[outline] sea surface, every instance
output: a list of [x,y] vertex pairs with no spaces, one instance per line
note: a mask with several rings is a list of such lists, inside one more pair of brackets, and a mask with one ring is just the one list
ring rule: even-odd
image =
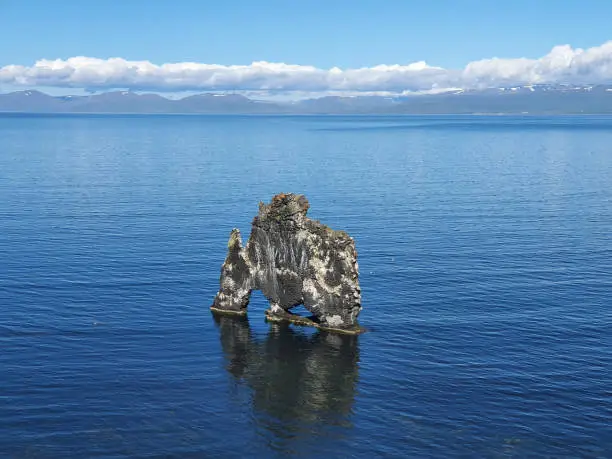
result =
[[[1,115],[0,120],[0,458],[16,458],[612,458],[612,117],[346,116],[65,116]],[[310,216],[354,236],[359,256],[363,305],[360,322],[369,332],[353,337],[264,322],[266,300],[254,294],[247,319],[215,318],[208,309],[216,292],[229,233],[237,226],[246,238],[259,203],[280,192],[305,193],[311,203]]]

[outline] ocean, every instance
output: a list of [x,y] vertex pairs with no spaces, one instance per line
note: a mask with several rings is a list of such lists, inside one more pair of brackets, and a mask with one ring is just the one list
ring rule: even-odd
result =
[[[408,116],[226,116],[0,115],[0,458],[393,458],[611,458],[612,450],[612,117]],[[311,204],[309,216],[355,237],[359,259],[363,306],[359,321],[368,331],[360,336],[346,336],[290,325],[267,324],[264,319],[265,297],[254,294],[247,319],[216,317],[210,313],[231,228],[238,227],[246,238],[259,204],[280,192],[305,193]]]

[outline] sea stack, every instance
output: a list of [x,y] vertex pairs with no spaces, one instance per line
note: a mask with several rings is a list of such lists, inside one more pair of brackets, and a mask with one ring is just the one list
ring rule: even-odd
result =
[[[239,229],[233,229],[229,238],[227,255],[221,269],[220,289],[211,308],[215,312],[245,315],[252,290],[260,290],[271,304],[265,315],[270,321],[285,321],[348,333],[359,333],[361,329],[356,322],[361,309],[361,291],[359,285],[357,255],[354,240],[345,231],[336,231],[306,216],[310,204],[305,196],[293,194],[277,194],[269,204],[260,203],[258,215],[252,220],[252,229],[247,244],[243,247]],[[313,315],[309,319],[292,313],[290,309],[302,304]]]

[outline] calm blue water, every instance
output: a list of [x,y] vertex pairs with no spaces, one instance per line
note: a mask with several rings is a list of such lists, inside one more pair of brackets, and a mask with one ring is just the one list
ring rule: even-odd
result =
[[[0,116],[0,458],[107,458],[440,457],[535,458],[612,457],[612,118],[412,117]],[[248,320],[214,319],[209,311],[231,227],[238,226],[246,236],[259,202],[281,191],[305,193],[311,202],[311,216],[354,235],[358,248],[364,308],[359,321],[371,331],[356,338],[332,335],[301,328],[273,326],[264,322],[265,300],[254,296]]]

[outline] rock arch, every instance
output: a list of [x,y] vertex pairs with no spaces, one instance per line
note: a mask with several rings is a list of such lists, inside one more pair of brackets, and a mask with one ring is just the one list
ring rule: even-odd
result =
[[[305,196],[293,194],[280,194],[273,197],[269,204],[260,203],[258,215],[253,219],[251,234],[244,248],[239,229],[232,229],[228,244],[228,252],[221,269],[220,288],[211,307],[212,311],[240,314],[245,314],[252,290],[261,290],[270,303],[270,307],[266,312],[267,319],[275,321],[286,320],[297,323],[348,332],[359,332],[357,318],[361,310],[361,291],[359,286],[357,256],[354,240],[344,231],[336,231],[306,216],[309,204]],[[291,308],[302,304],[314,315],[310,320],[290,313]]]

